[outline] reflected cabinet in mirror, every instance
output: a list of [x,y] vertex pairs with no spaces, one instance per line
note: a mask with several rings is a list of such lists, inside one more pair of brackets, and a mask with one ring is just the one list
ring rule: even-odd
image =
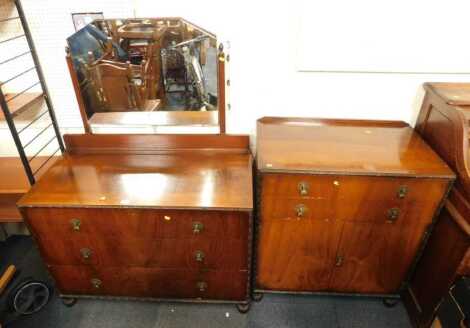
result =
[[83,116],[89,121],[93,123],[167,125],[219,125],[219,117],[217,110],[221,105],[218,92],[220,74],[218,49],[215,35],[180,18],[146,18],[144,19],[111,19],[97,20],[87,25],[68,38],[68,60]]

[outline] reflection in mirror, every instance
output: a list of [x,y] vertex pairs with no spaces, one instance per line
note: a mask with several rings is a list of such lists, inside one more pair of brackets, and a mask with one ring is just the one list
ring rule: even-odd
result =
[[[97,113],[96,119],[103,119],[103,113],[122,113],[114,120],[121,120],[136,112],[161,112],[166,121],[171,112],[181,112],[176,117],[183,117],[182,112],[188,112],[189,122],[196,120],[208,124],[217,124],[218,91],[217,70],[217,41],[214,35],[180,18],[158,18],[154,19],[115,19],[97,20],[87,25],[68,38],[69,51],[87,117],[89,121]],[[156,115],[151,117],[147,115],[146,120],[155,120]],[[204,116],[193,112],[208,112]]]

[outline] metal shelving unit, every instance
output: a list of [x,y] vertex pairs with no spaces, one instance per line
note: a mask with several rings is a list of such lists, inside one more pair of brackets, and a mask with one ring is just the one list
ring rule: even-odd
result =
[[[23,33],[0,41],[0,46],[9,42],[23,38],[26,40],[29,50],[20,52],[0,62],[0,66],[10,63],[30,55],[34,64],[32,67],[27,67],[26,70],[22,70],[0,83],[0,105],[2,109],[5,120],[10,130],[28,179],[31,185],[35,183],[39,171],[51,160],[53,156],[60,152],[64,153],[64,146],[58,126],[54,111],[44,77],[23,9],[19,0],[14,0],[14,4],[16,8],[18,15],[10,18],[1,19],[0,24],[4,24],[11,21],[16,20],[20,20]],[[35,71],[38,79],[16,93],[4,93],[4,87],[8,84],[29,73]],[[32,104],[42,99],[43,99],[47,108],[27,122],[22,127],[18,128],[17,119],[33,108]],[[47,138],[43,144],[38,144],[41,140],[40,136],[44,137],[46,132],[53,128],[53,138]],[[54,152],[49,151],[47,156],[43,156],[45,150],[56,141],[58,145]],[[47,118],[50,119],[45,127],[35,128],[36,123]],[[26,140],[22,140],[22,136],[35,130],[39,130]],[[32,89],[36,89],[40,86],[41,92],[31,92]],[[32,164],[32,160],[40,163]],[[32,153],[31,148],[36,148]],[[4,78],[0,75],[0,79]]]

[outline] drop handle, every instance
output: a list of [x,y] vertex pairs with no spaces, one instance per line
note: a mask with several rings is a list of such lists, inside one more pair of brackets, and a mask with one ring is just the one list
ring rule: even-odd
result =
[[391,223],[395,222],[399,217],[400,215],[400,209],[398,208],[392,208],[387,211],[387,221]]
[[74,219],[70,220],[70,221],[72,228],[73,231],[80,231],[81,223],[82,222],[78,219]]
[[300,182],[298,185],[298,190],[300,195],[303,196],[307,196],[309,191],[309,186],[307,182]]
[[91,283],[94,288],[99,289],[101,287],[102,283],[103,282],[99,279],[93,278],[95,279],[91,279]]
[[308,209],[305,205],[301,204],[297,205],[295,208],[296,217],[301,218],[305,216],[308,210]]
[[86,260],[91,258],[92,252],[90,249],[86,248],[82,248],[80,251],[81,254],[84,259],[86,259]]
[[201,292],[202,292],[206,291],[207,287],[207,283],[205,282],[198,282],[197,285],[198,290]]
[[204,226],[203,223],[199,222],[194,222],[193,225],[193,233],[195,234],[199,234],[204,230]]
[[203,262],[205,257],[205,255],[203,251],[198,250],[198,251],[195,252],[195,260],[199,262]]
[[342,266],[344,258],[343,256],[337,256],[336,259],[335,266],[339,267]]
[[408,191],[408,186],[404,185],[400,186],[398,191],[397,194],[398,198],[403,199],[407,195]]

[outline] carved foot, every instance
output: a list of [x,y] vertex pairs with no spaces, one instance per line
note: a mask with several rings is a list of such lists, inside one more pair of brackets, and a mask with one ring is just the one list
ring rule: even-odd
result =
[[396,306],[400,301],[400,299],[398,298],[384,298],[382,301],[385,307],[391,308]]
[[252,296],[252,300],[256,302],[260,302],[263,299],[264,295],[263,293],[253,293]]
[[71,307],[75,305],[77,301],[77,299],[75,298],[61,298],[62,303],[67,307]]
[[237,308],[239,312],[243,314],[247,313],[250,309],[251,305],[250,303],[240,303],[236,305]]

